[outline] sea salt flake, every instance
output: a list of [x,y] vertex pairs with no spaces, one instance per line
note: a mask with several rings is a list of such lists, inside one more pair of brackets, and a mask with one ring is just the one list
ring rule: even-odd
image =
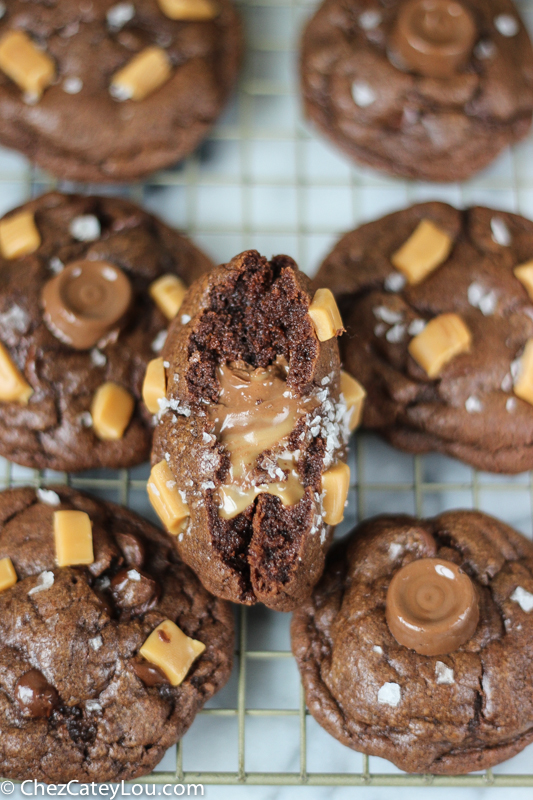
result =
[[181,315],[181,324],[184,325],[191,321],[191,316],[186,314],[182,314],[184,315]]
[[28,595],[33,595],[38,593],[49,589],[53,586],[54,582],[54,573],[50,571],[44,571],[38,576],[37,583],[28,593]]
[[511,374],[507,373],[502,380],[501,385],[501,387],[502,391],[507,392],[511,391],[511,390],[513,386],[513,378]]
[[521,358],[519,357],[512,362],[510,366],[510,371],[513,381],[517,380],[520,374],[521,370]]
[[496,292],[492,290],[483,296],[479,302],[479,308],[484,316],[489,316],[493,315],[496,309],[497,303],[497,297]]
[[210,490],[215,489],[215,484],[213,481],[209,480],[202,483],[201,486],[202,490]]
[[373,313],[376,318],[390,325],[399,324],[403,319],[403,313],[395,311],[391,309],[386,306],[378,306],[373,309]]
[[83,82],[80,77],[74,76],[69,76],[64,79],[62,86],[63,90],[68,94],[73,95],[77,94],[82,91],[83,86]]
[[24,92],[22,98],[24,103],[30,106],[34,106],[38,103],[40,98],[38,93],[34,92],[26,91],[28,92]]
[[64,265],[62,261],[57,257],[52,257],[49,262],[49,266],[52,271],[56,274],[60,273],[64,269]]
[[150,481],[149,486],[153,494],[158,497],[160,496],[160,493],[156,485],[152,482],[151,483]]
[[401,700],[401,692],[400,687],[397,683],[387,682],[378,690],[378,703],[388,705],[392,707],[397,707]]
[[476,46],[474,50],[474,54],[478,59],[483,60],[487,60],[493,58],[497,51],[495,43],[490,40],[480,40]]
[[107,13],[107,22],[110,29],[119,30],[135,16],[135,9],[132,3],[123,2],[115,5],[110,8]]
[[455,683],[454,676],[454,670],[446,665],[445,662],[437,661],[435,667],[435,673],[437,681],[437,684],[447,685],[451,685]]
[[395,560],[399,556],[403,549],[401,544],[394,542],[390,544],[388,553],[391,560]]
[[54,491],[41,488],[37,488],[36,492],[38,499],[43,503],[51,506],[55,506],[59,505],[61,501],[59,495]]
[[0,314],[0,325],[13,331],[20,333],[24,333],[28,330],[30,323],[30,318],[26,311],[19,306],[15,304],[8,310]]
[[130,569],[127,573],[127,577],[131,580],[136,582],[140,582],[141,578],[141,577],[140,573],[136,570],[134,569]]
[[507,225],[501,217],[494,216],[491,220],[490,227],[491,225],[492,237],[493,241],[498,244],[506,247],[510,246],[512,239],[511,234]]
[[165,328],[158,333],[156,337],[153,341],[151,345],[152,351],[157,353],[161,351],[166,341],[168,333]]
[[527,591],[522,587],[518,586],[510,597],[511,600],[519,604],[523,611],[530,613],[533,609],[533,594]]
[[473,396],[469,396],[465,402],[465,408],[468,413],[480,413],[483,407],[481,402],[478,397]]
[[520,28],[518,20],[514,16],[507,14],[499,14],[494,20],[494,24],[496,28],[500,33],[502,35],[506,37],[512,37],[518,34]]
[[374,331],[375,336],[379,338],[385,334],[387,330],[387,325],[384,323],[379,323],[379,324],[375,326]]
[[422,319],[417,318],[412,320],[407,329],[409,335],[414,336],[418,335],[425,329],[426,325],[426,321]]
[[382,653],[383,655],[383,650],[381,646],[377,645],[373,647],[373,652],[374,652],[381,655]]
[[133,94],[133,88],[119,84],[114,84],[112,83],[109,88],[109,92],[112,97],[119,102],[124,102],[132,98]]
[[90,215],[81,215],[73,219],[69,226],[69,231],[72,236],[79,241],[85,242],[97,240],[101,234],[101,228],[100,223],[97,217],[89,214]]
[[98,651],[103,645],[103,641],[102,637],[99,635],[95,637],[94,637],[89,640],[89,644],[91,648],[95,651]]
[[517,404],[516,398],[511,397],[507,399],[506,404],[506,411],[510,413],[514,412],[516,408]]
[[401,291],[405,287],[406,283],[406,277],[402,274],[398,272],[394,272],[387,276],[384,282],[384,287],[386,291],[395,293]]
[[101,711],[102,707],[100,703],[94,700],[88,700],[85,704],[86,710],[90,712]]
[[94,347],[90,352],[91,363],[95,366],[100,367],[104,366],[107,362],[107,358],[101,351]]
[[366,31],[370,31],[376,29],[380,25],[382,21],[382,17],[381,13],[377,10],[369,9],[360,14],[358,20],[361,28]]
[[354,82],[352,85],[352,96],[356,105],[362,108],[366,108],[373,104],[377,100],[377,95],[367,82]]
[[93,421],[91,413],[86,411],[81,413],[78,417],[78,419],[82,427],[89,428],[93,426]]
[[394,343],[398,343],[403,341],[405,334],[406,330],[406,326],[403,324],[396,324],[391,328],[387,331],[386,336],[387,341]]

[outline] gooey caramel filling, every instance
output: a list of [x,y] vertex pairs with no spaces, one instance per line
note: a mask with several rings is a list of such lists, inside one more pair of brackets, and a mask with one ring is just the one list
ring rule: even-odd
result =
[[[218,489],[220,517],[231,519],[246,509],[260,493],[277,495],[285,506],[297,504],[304,495],[304,489],[297,471],[295,457],[287,451],[289,439],[299,420],[318,406],[316,398],[299,396],[288,388],[286,381],[288,366],[285,359],[278,357],[275,363],[266,368],[254,368],[242,362],[219,366],[217,374],[221,389],[218,403],[210,407],[209,414],[217,438],[230,454],[230,469],[227,483]],[[259,456],[267,450],[269,454],[270,474],[274,473],[277,480],[263,482],[254,474]]]

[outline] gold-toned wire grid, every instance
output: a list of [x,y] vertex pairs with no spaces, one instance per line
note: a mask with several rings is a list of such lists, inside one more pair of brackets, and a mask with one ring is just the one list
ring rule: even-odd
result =
[[[179,167],[156,174],[145,183],[124,187],[84,186],[58,183],[17,157],[0,150],[0,212],[57,185],[67,191],[102,192],[129,196],[186,232],[219,262],[250,246],[269,254],[282,251],[292,255],[306,271],[313,272],[339,234],[366,220],[423,199],[442,199],[458,205],[484,203],[533,216],[533,144],[531,140],[509,151],[488,171],[463,186],[431,186],[391,179],[349,164],[302,123],[297,96],[297,46],[300,29],[315,5],[315,0],[240,0],[247,33],[246,63],[236,99],[202,148]],[[465,776],[415,776],[402,773],[380,760],[353,753],[322,732],[307,712],[302,687],[293,681],[292,701],[272,705],[260,701],[276,690],[279,676],[268,683],[274,667],[295,669],[288,641],[288,617],[258,608],[249,609],[237,608],[237,643],[234,673],[229,685],[201,713],[173,754],[167,755],[158,770],[139,781],[145,783],[174,783],[354,786],[533,786],[531,767],[514,771],[498,768]],[[456,505],[480,508],[504,517],[531,537],[533,516],[533,476],[488,476],[441,457],[406,457],[385,446],[372,436],[359,435],[350,455],[353,480],[343,533],[359,520],[381,511],[404,511],[426,516]],[[146,468],[69,475],[24,469],[0,460],[0,487],[63,483],[121,503],[151,517],[145,492]],[[257,750],[264,748],[268,757],[272,741],[267,723],[281,721],[291,732],[295,753],[289,768],[258,767]],[[206,723],[210,729],[220,723],[232,725],[231,734],[215,737],[217,767],[198,765]],[[335,746],[334,754],[342,768],[326,768],[317,751]],[[533,0],[524,0],[518,4],[533,30]],[[259,679],[265,681],[267,694],[257,692],[256,666],[260,668]]]

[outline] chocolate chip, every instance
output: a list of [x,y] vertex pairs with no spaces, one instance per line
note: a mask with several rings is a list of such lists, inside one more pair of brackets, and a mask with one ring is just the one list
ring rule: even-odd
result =
[[145,661],[140,662],[134,661],[131,664],[133,670],[137,676],[145,685],[149,687],[165,685],[171,685],[168,679],[158,667]]
[[142,567],[146,556],[144,544],[138,537],[131,533],[125,532],[127,533],[117,533],[115,537],[126,562],[130,566],[139,568]]
[[152,577],[145,573],[135,569],[123,569],[118,572],[112,580],[110,589],[115,604],[121,611],[128,611],[139,615],[146,612],[156,604],[160,594],[160,588]]
[[58,694],[54,687],[50,685],[40,671],[32,669],[17,679],[15,686],[15,696],[23,715],[34,718],[48,718],[52,713],[59,700]]

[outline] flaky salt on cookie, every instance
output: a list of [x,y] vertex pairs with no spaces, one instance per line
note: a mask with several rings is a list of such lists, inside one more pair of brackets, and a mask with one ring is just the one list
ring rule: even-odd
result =
[[152,454],[152,471],[148,484],[148,495],[181,556],[213,594],[245,604],[260,602],[279,610],[291,610],[309,594],[320,575],[334,526],[342,520],[349,484],[349,469],[345,462],[347,436],[358,419],[362,393],[341,375],[337,338],[344,329],[335,301],[328,289],[310,293],[309,282],[291,258],[279,255],[269,262],[255,251],[246,251],[192,285],[172,325],[160,359],[149,365],[144,386],[145,402],[159,414]]

